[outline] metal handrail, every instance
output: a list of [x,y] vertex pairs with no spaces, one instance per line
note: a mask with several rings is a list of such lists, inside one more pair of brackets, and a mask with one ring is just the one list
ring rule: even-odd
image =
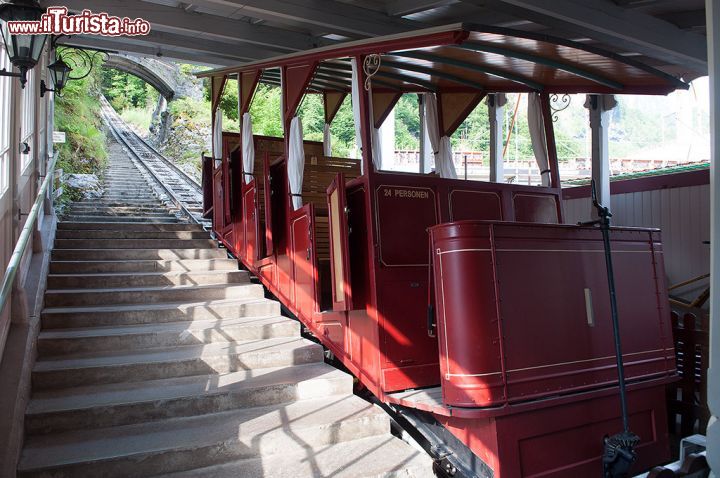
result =
[[21,232],[3,277],[2,287],[0,290],[0,313],[4,310],[7,299],[10,294],[21,261],[33,232],[40,208],[50,183],[54,175],[54,169],[59,155],[56,153],[47,167],[45,178],[41,185],[36,198]]

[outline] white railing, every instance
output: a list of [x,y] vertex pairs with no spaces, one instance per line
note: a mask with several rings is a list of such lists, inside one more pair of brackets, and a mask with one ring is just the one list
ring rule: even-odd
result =
[[0,290],[0,312],[3,311],[7,300],[12,290],[13,284],[23,256],[30,241],[36,221],[48,188],[53,179],[53,174],[58,155],[56,154],[52,159],[46,170],[46,175],[41,185],[36,198],[21,232],[3,277],[2,286]]

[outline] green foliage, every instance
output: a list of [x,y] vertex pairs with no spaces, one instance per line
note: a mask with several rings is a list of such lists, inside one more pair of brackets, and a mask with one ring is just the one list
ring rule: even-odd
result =
[[134,126],[141,131],[148,131],[151,123],[152,113],[151,109],[139,107],[129,107],[119,112],[122,119],[127,123]]
[[416,94],[403,94],[395,107],[395,148],[401,150],[419,150],[420,126],[420,121],[418,105],[418,98]]
[[253,98],[249,111],[251,115],[253,124],[253,133],[261,135],[279,137],[283,137],[283,128],[281,118],[281,101],[280,88],[264,84],[260,84],[257,89]]
[[[229,80],[226,85],[220,101],[220,107],[224,113],[224,117],[235,123],[239,122],[238,111],[238,106],[239,102],[238,97],[238,80]],[[224,121],[223,126],[225,127],[226,123]]]
[[351,99],[349,94],[343,102],[335,118],[334,118],[330,128],[332,139],[331,143],[334,157],[351,157],[351,151],[356,149],[355,140],[355,129]]
[[155,103],[159,94],[154,88],[136,76],[118,70],[107,68],[102,68],[102,84],[103,92],[112,105],[118,112],[130,107],[144,108]]
[[55,146],[59,151],[58,167],[63,169],[67,173],[98,173],[105,167],[107,158],[106,136],[101,129],[102,122],[99,114],[100,110],[98,99],[100,83],[100,69],[96,66],[88,77],[82,80],[75,80],[68,82],[64,89],[61,97],[56,97],[55,110],[55,129],[67,133],[67,143]]

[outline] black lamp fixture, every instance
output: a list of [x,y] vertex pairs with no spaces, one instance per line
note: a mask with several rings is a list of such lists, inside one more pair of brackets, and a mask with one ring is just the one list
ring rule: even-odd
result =
[[52,81],[53,81],[54,89],[47,88],[44,80],[41,80],[40,89],[40,96],[43,98],[46,92],[54,92],[59,95],[67,83],[72,68],[62,60],[62,57],[58,56],[57,60],[48,67]]
[[38,0],[12,0],[5,3],[0,3],[0,18],[2,29],[2,35],[8,56],[12,64],[19,69],[19,73],[8,72],[0,69],[0,76],[6,76],[19,77],[23,89],[27,81],[27,71],[32,69],[38,62],[48,35],[12,35],[6,23],[10,21],[40,21],[45,10],[41,8]]

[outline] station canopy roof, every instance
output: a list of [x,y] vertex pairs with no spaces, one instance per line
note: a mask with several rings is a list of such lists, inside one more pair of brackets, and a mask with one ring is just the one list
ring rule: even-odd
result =
[[[148,36],[128,37],[77,36],[60,38],[58,43],[151,57],[155,56],[216,67],[235,65],[349,41],[396,34],[460,22],[471,22],[497,27],[511,28],[539,35],[549,35],[599,48],[656,68],[688,81],[707,73],[707,53],[704,0],[122,0],[62,0],[61,4],[76,12],[86,9],[123,17],[141,17],[151,23],[152,31]],[[53,0],[40,0],[44,8],[58,4]]]
[[520,92],[539,91],[559,93],[665,94],[688,85],[671,75],[632,59],[592,46],[546,35],[506,28],[468,24],[456,24],[407,33],[345,43],[204,72],[198,76],[234,76],[243,72],[263,70],[262,81],[278,84],[280,78],[279,67],[318,62],[319,66],[309,86],[314,91],[350,91],[351,67],[347,56],[381,54],[380,67],[372,79],[374,88],[407,92],[444,91]]

